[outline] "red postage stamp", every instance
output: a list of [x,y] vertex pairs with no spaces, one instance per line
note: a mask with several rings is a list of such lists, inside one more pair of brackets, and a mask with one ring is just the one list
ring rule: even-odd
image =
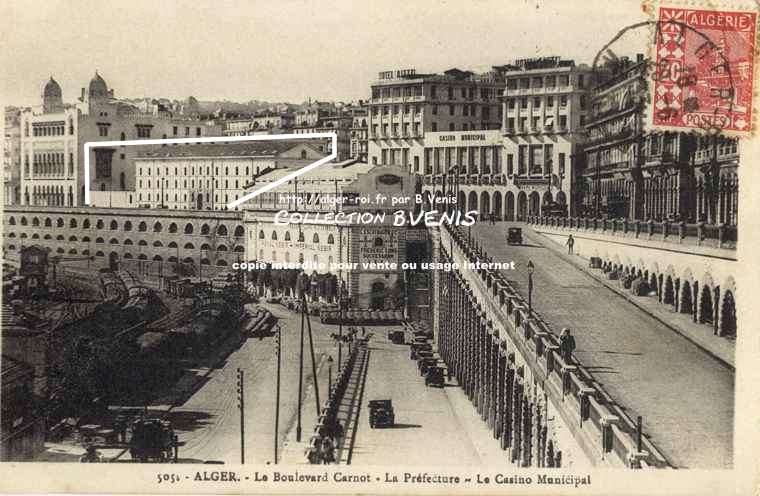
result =
[[657,127],[666,128],[697,129],[748,135],[752,130],[753,83],[756,27],[756,12],[735,12],[672,7],[660,7],[656,24],[652,105],[652,124]]

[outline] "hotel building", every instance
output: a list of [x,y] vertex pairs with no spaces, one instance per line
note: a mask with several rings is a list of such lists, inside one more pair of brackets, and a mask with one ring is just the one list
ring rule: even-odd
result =
[[413,173],[424,174],[424,133],[432,132],[500,129],[502,120],[500,99],[504,88],[504,81],[496,70],[481,74],[455,69],[447,70],[442,74],[417,74],[414,69],[380,72],[378,80],[371,85],[372,94],[369,103],[369,128],[368,159],[371,164],[400,166]]

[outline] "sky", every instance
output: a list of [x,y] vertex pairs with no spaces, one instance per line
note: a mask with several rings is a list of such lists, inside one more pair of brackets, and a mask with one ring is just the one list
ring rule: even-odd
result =
[[[48,0],[44,2],[4,0],[0,3],[0,100],[5,105],[39,105],[43,86],[51,75],[61,84],[65,101],[74,102],[97,69],[118,97],[162,97],[182,99],[192,95],[201,100],[261,100],[299,103],[307,99],[348,101],[368,98],[371,83],[380,71],[413,68],[420,72],[439,72],[454,67],[479,71],[520,58],[556,55],[590,63],[598,51],[624,27],[646,19],[639,0],[550,0],[482,0],[464,1],[418,0],[356,1],[252,0],[246,1]],[[618,56],[646,52],[646,34],[638,32],[624,36],[614,47]]]

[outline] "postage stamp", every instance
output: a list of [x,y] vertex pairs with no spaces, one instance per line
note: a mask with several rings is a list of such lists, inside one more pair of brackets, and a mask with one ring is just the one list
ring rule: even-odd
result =
[[658,8],[654,48],[654,82],[652,94],[652,125],[659,128],[704,130],[742,135],[752,133],[753,105],[753,82],[756,42],[756,12],[724,11],[662,6]]

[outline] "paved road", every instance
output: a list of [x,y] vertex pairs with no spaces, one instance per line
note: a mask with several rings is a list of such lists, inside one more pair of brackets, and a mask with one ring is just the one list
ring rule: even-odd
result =
[[[351,465],[457,466],[507,466],[508,462],[506,456],[464,396],[461,389],[452,383],[443,388],[426,387],[418,371],[416,361],[409,359],[409,346],[389,343],[386,333],[376,333],[370,342],[370,360],[352,456]],[[373,429],[369,427],[367,402],[374,399],[391,399],[394,407],[396,427],[392,428],[381,428]]]
[[734,391],[734,373],[689,341],[671,330],[542,245],[543,240],[529,226],[521,225],[527,243],[522,246],[506,246],[504,234],[509,223],[500,222],[496,227],[480,223],[472,228],[472,236],[477,237],[488,254],[497,262],[514,260],[516,270],[504,271],[506,277],[523,296],[527,296],[527,261],[532,260],[535,265],[534,278],[533,307],[557,332],[564,326],[570,327],[577,340],[576,356],[615,400],[625,407],[632,418],[642,414],[646,432],[658,448],[678,467],[701,468],[730,468],[732,463]]
[[[169,416],[185,446],[180,449],[180,458],[188,460],[219,460],[229,463],[240,463],[240,424],[236,388],[238,367],[245,370],[246,392],[246,463],[265,463],[273,461],[274,445],[274,422],[276,375],[276,347],[273,337],[249,339],[228,357],[221,367],[212,371],[203,385],[183,404],[173,409]],[[296,423],[298,382],[298,358],[300,342],[300,315],[279,305],[265,305],[279,318],[283,330],[281,400],[279,439],[280,447],[288,431]],[[337,351],[330,336],[330,332],[337,332],[337,326],[320,325],[318,317],[312,317],[312,326],[315,342],[315,353],[318,364],[329,354],[337,358]],[[308,334],[305,334],[304,391],[313,380],[308,344]],[[324,402],[327,390],[325,366],[320,374],[320,401]],[[303,409],[316,409],[315,403],[303,404]],[[304,437],[308,439],[308,427],[304,425]]]

